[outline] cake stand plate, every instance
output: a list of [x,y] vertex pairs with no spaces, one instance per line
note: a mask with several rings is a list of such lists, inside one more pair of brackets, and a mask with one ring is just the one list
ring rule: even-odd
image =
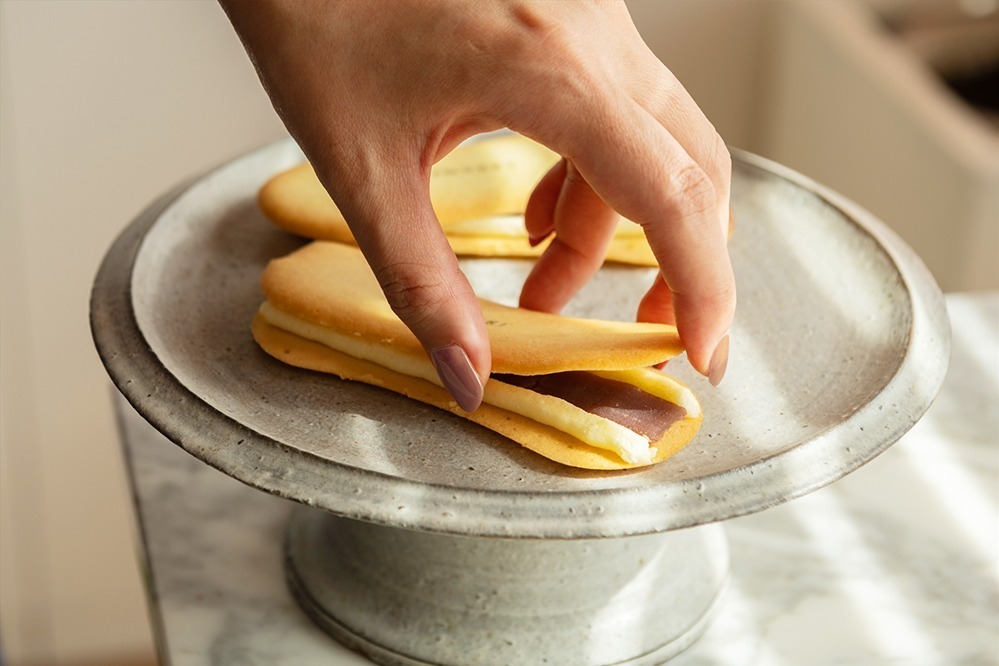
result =
[[[307,612],[336,637],[384,664],[463,663],[637,664],[661,662],[697,638],[721,593],[728,564],[719,522],[796,498],[847,474],[890,446],[922,416],[941,386],[949,356],[949,331],[942,296],[924,265],[896,235],[857,206],[788,169],[745,153],[734,154],[733,203],[739,223],[730,245],[740,295],[728,373],[720,388],[712,388],[680,358],[670,362],[667,371],[694,388],[706,416],[694,442],[665,463],[641,470],[611,473],[566,469],[472,423],[383,390],[285,366],[260,352],[250,334],[250,322],[263,297],[257,282],[266,263],[304,242],[272,227],[256,208],[255,193],[271,175],[303,159],[290,139],[245,155],[163,196],[138,217],[114,243],[96,276],[90,318],[98,350],[116,386],[146,419],[190,454],[250,485],[303,504],[290,523],[286,543],[288,581]],[[630,320],[656,271],[607,265],[568,306],[566,315]],[[480,295],[514,305],[529,261],[465,259],[461,265]]]

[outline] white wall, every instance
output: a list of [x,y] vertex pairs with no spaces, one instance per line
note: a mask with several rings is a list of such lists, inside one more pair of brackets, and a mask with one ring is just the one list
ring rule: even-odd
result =
[[222,11],[212,2],[49,2],[5,1],[0,4],[0,262],[2,269],[2,330],[0,334],[0,457],[0,632],[10,663],[61,663],[89,659],[106,664],[112,657],[150,654],[150,638],[130,531],[131,514],[110,406],[110,384],[93,348],[88,327],[88,291],[100,259],[118,231],[151,200],[174,183],[238,153],[281,135],[283,131]]

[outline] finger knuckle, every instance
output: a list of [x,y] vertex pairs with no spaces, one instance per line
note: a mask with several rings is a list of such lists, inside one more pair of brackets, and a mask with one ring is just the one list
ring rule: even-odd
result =
[[717,191],[714,184],[706,171],[697,164],[692,163],[670,171],[668,175],[668,183],[667,192],[671,205],[682,216],[703,213],[709,210],[716,205],[717,197]]
[[393,264],[384,267],[377,271],[377,277],[388,302],[394,312],[411,327],[418,327],[424,322],[431,320],[438,314],[450,298],[450,290],[437,267],[412,264]]
[[723,312],[730,317],[735,308],[736,300],[736,287],[734,282],[726,282],[709,291],[701,296],[701,300],[702,304],[706,305],[710,311],[717,312]]
[[602,243],[592,241],[588,244],[584,244],[580,239],[568,240],[556,235],[551,252],[561,252],[566,262],[578,271],[594,271],[602,264],[606,250],[601,247]]

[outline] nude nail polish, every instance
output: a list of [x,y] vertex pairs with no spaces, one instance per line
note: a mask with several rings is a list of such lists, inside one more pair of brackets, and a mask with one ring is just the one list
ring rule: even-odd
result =
[[547,239],[550,234],[550,232],[547,234],[536,236],[530,236],[528,237],[530,247],[535,247]]
[[729,354],[729,336],[725,335],[718,344],[713,354],[709,363],[708,376],[709,381],[714,387],[720,383],[726,372]]
[[445,388],[451,395],[462,409],[468,412],[474,411],[481,403],[483,394],[483,386],[466,353],[457,343],[435,349],[431,353],[431,360]]
[[547,239],[554,232],[555,228],[554,223],[540,233],[533,235],[529,235],[529,243],[531,247],[535,247]]

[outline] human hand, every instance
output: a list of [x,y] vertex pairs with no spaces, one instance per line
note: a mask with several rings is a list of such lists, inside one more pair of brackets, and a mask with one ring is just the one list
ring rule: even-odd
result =
[[725,241],[729,213],[730,159],[723,142],[677,80],[644,45],[622,2],[518,0],[485,3],[450,0],[397,0],[387,3],[353,0],[221,0],[276,108],[342,212],[394,310],[426,348],[445,386],[465,411],[477,408],[490,368],[489,343],[478,302],[436,220],[428,195],[430,167],[467,136],[507,126],[566,156],[539,184],[525,214],[529,233],[537,242],[555,232],[555,238],[524,284],[522,306],[556,313],[599,267],[616,225],[616,211],[643,226],[663,275],[644,297],[637,316],[646,321],[675,321],[692,366],[718,383],[727,359],[727,333],[735,310],[735,287]]

